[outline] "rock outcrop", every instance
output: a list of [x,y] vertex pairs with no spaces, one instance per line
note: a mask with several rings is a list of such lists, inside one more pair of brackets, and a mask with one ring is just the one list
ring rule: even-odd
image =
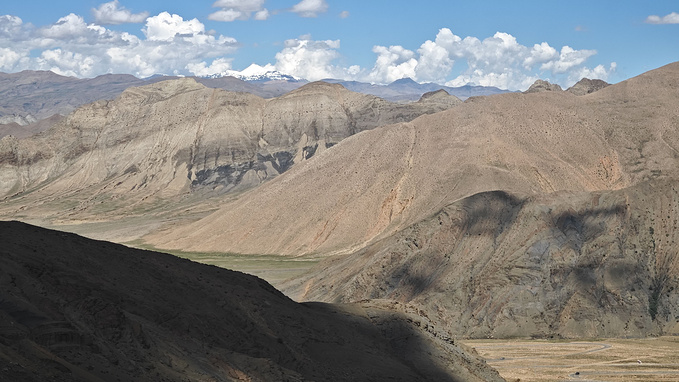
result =
[[611,85],[606,82],[602,80],[596,79],[592,80],[587,78],[583,78],[574,85],[566,90],[566,91],[579,96],[589,94],[604,88]]
[[536,93],[550,91],[554,91],[561,92],[562,88],[557,84],[553,84],[549,82],[544,80],[538,79],[523,93]]

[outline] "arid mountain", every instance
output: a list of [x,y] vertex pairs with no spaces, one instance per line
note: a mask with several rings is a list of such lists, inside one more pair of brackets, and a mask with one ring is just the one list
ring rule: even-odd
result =
[[[3,101],[0,107],[0,125],[14,123],[24,126],[57,115],[67,115],[82,105],[101,100],[111,100],[119,96],[125,89],[178,78],[172,77],[158,76],[146,79],[140,79],[130,75],[116,75],[110,74],[84,79],[62,76],[49,71],[23,71],[18,73],[0,73],[0,97]],[[305,82],[290,83],[278,81],[253,84],[231,77],[194,79],[210,88],[217,88],[231,91],[246,92],[266,98],[276,97],[302,86]],[[7,126],[0,130],[0,138],[16,131]],[[25,137],[26,130],[21,135],[16,137]]]
[[333,83],[337,83],[342,85],[351,91],[374,95],[393,102],[411,102],[417,100],[426,93],[442,90],[462,100],[472,97],[479,96],[485,96],[510,92],[508,90],[504,90],[494,87],[467,85],[459,87],[450,87],[432,83],[426,83],[420,84],[409,78],[405,78],[393,82],[387,85],[372,84],[354,81],[346,81],[327,79],[322,81]]
[[162,248],[196,251],[280,254],[284,255],[349,253],[372,242],[389,236],[435,213],[451,203],[480,192],[497,190],[528,195],[536,195],[564,190],[575,191],[617,190],[659,177],[679,178],[679,136],[675,131],[679,117],[679,64],[673,64],[581,97],[566,92],[549,92],[526,94],[506,94],[472,99],[445,112],[420,117],[412,122],[382,127],[353,136],[334,147],[332,153],[322,153],[311,161],[290,171],[286,175],[222,205],[220,210],[191,225],[174,228],[148,237],[149,242]]
[[396,314],[365,305],[297,304],[262,280],[240,273],[187,261],[170,255],[138,250],[15,222],[0,222],[0,282],[0,380],[9,381],[365,381],[385,380],[406,381],[502,381],[499,375],[478,358],[466,352],[451,341],[435,337],[425,318],[410,314]]
[[535,93],[549,91],[555,91],[560,92],[564,90],[557,84],[553,84],[547,81],[538,79],[523,93]]
[[[3,101],[0,107],[0,125],[16,123],[22,126],[56,115],[67,115],[78,107],[98,100],[111,100],[119,96],[125,89],[178,78],[169,76],[156,76],[145,79],[140,79],[130,75],[118,75],[110,74],[84,79],[62,76],[49,71],[23,71],[18,73],[0,73],[0,97]],[[476,86],[468,86],[457,88],[451,88],[434,84],[418,84],[411,80],[407,84],[403,81],[398,81],[388,86],[383,86],[354,82],[328,80],[329,83],[341,83],[353,91],[375,95],[394,102],[417,101],[424,93],[443,89],[463,99],[477,95],[488,95],[504,92],[496,88]],[[230,76],[213,78],[191,77],[207,87],[236,92],[246,92],[267,99],[281,96],[308,83],[304,80],[260,80],[246,81]],[[0,139],[7,134],[9,127],[4,127],[0,132]]]
[[676,248],[679,241],[679,186],[675,180],[666,179],[646,182],[625,190],[584,193],[559,193],[530,197],[498,191],[480,193],[453,203],[429,218],[351,255],[324,262],[306,276],[287,285],[285,293],[299,300],[346,302],[373,299],[388,299],[417,306],[436,320],[439,327],[449,328],[449,335],[477,338],[548,337],[584,338],[627,336],[636,337],[679,333],[679,253]]
[[0,97],[3,101],[0,107],[0,116],[14,115],[24,117],[30,116],[39,120],[58,114],[66,115],[81,105],[102,99],[113,99],[128,87],[142,85],[144,81],[130,75],[105,75],[90,79],[79,79],[72,77],[61,76],[49,71],[24,71],[17,73],[0,73]]
[[460,100],[444,95],[405,105],[394,104],[372,96],[350,92],[341,86],[319,82],[310,84],[280,97],[268,100],[246,93],[237,93],[207,88],[191,78],[161,82],[127,90],[114,101],[100,101],[81,107],[51,129],[35,136],[20,140],[9,136],[0,141],[0,195],[5,196],[8,216],[35,216],[63,219],[100,219],[112,216],[146,213],[149,209],[184,195],[200,193],[214,196],[229,192],[240,192],[278,175],[356,133],[386,124],[411,120],[423,114],[445,110]]
[[587,78],[583,78],[574,85],[566,90],[566,91],[579,96],[589,94],[604,88],[611,85],[606,82],[602,80],[596,79],[592,80]]
[[0,138],[10,135],[19,139],[27,137],[38,133],[47,130],[62,120],[64,117],[58,113],[52,116],[41,120],[26,124],[13,123],[5,124],[0,124]]

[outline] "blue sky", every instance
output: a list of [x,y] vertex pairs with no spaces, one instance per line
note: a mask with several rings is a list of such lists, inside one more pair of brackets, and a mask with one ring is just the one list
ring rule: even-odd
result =
[[679,59],[679,1],[525,1],[287,0],[196,0],[188,1],[130,0],[104,1],[62,0],[53,2],[22,0],[3,2],[0,6],[0,71],[14,72],[26,69],[52,70],[65,75],[90,77],[105,73],[130,73],[141,77],[156,74],[203,75],[236,73],[255,63],[248,71],[276,70],[312,80],[330,77],[379,83],[387,83],[403,77],[411,77],[420,82],[436,82],[456,86],[471,83],[513,89],[525,89],[538,77],[569,86],[583,76],[602,78],[610,82],[617,82]]

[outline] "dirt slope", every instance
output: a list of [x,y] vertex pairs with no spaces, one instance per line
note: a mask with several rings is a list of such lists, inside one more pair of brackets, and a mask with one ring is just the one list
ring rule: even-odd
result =
[[185,250],[296,255],[303,253],[348,253],[378,239],[386,237],[433,214],[452,202],[483,191],[499,190],[534,195],[563,190],[576,191],[616,190],[650,179],[666,177],[676,178],[679,174],[679,135],[675,132],[679,119],[679,62],[587,95],[577,96],[567,92],[550,92],[527,94],[507,94],[472,99],[448,111],[420,117],[412,122],[383,127],[352,136],[308,163],[222,206],[220,210],[191,225],[174,227],[148,237],[149,242],[159,247]]
[[169,255],[137,250],[14,222],[0,222],[0,286],[0,380],[17,381],[283,381],[327,380],[342,381],[394,380],[469,381],[500,381],[499,375],[477,358],[417,327],[413,322],[422,322],[422,318],[390,313],[371,307],[295,303],[262,280],[240,273],[190,262]]

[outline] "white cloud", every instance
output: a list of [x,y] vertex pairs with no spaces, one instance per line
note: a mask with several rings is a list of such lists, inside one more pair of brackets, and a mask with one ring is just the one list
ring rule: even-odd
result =
[[205,28],[203,24],[195,18],[191,20],[185,21],[181,16],[174,14],[170,14],[167,12],[162,12],[159,15],[147,18],[146,27],[142,30],[150,41],[171,41],[178,37],[191,36],[205,33]]
[[127,23],[143,23],[149,15],[148,11],[134,14],[129,10],[124,7],[121,7],[118,0],[100,4],[99,8],[93,8],[92,13],[96,22],[103,25],[110,24],[115,25]]
[[607,80],[611,74],[615,72],[617,68],[617,62],[612,62],[607,70],[603,65],[599,65],[591,69],[586,67],[582,67],[577,70],[572,71],[569,75],[568,82],[569,87],[575,83],[583,78],[596,79]]
[[592,50],[575,50],[567,45],[562,48],[558,59],[554,59],[544,63],[541,65],[540,69],[544,71],[548,70],[555,74],[562,74],[569,71],[573,68],[582,64],[590,57],[596,54],[596,51]]
[[342,11],[339,15],[340,18],[345,19],[349,17],[350,16],[350,12],[345,10],[346,11]]
[[61,74],[82,77],[90,77],[106,73],[128,73],[143,77],[158,74],[190,74],[189,66],[233,54],[238,46],[235,39],[205,31],[205,27],[198,19],[186,20],[179,16],[164,12],[156,16],[147,18],[142,38],[126,32],[117,32],[96,24],[87,24],[79,15],[71,14],[59,19],[56,23],[38,28],[22,22],[20,18],[12,16],[0,16],[0,69],[10,71],[29,69],[36,70],[51,70]]
[[12,71],[17,64],[24,56],[24,55],[9,48],[0,48],[0,70],[7,71]]
[[669,14],[661,17],[657,15],[651,15],[646,18],[645,22],[651,24],[679,24],[679,13],[673,12]]
[[42,29],[41,34],[45,37],[56,39],[60,39],[75,38],[84,36],[90,32],[82,17],[72,13],[59,19],[56,23],[48,27]]
[[2,15],[0,18],[0,38],[16,38],[20,35],[24,34],[23,23],[22,19],[18,17],[9,15]]
[[378,55],[375,64],[367,78],[370,82],[379,83],[389,83],[404,78],[415,78],[415,68],[419,62],[414,58],[416,53],[400,46],[392,46],[388,47],[380,46],[374,46],[372,51]]
[[[272,68],[289,75],[310,80],[333,78],[385,84],[408,76],[417,81],[443,83],[453,86],[472,84],[492,86],[514,90],[527,89],[535,79],[542,78],[566,87],[583,77],[606,79],[616,70],[615,64],[598,63],[587,65],[596,54],[595,50],[573,48],[569,46],[553,47],[546,42],[523,45],[511,34],[499,32],[485,39],[457,36],[450,29],[442,28],[433,40],[424,41],[419,47],[389,46],[374,46],[375,60],[373,65],[362,67],[343,63],[347,59],[340,54],[340,40],[314,40],[309,36],[286,40],[282,50],[275,57],[275,62],[257,68]],[[92,23],[88,24],[78,15],[70,14],[47,26],[36,27],[14,16],[0,14],[0,70],[46,69],[73,76],[86,77],[107,73],[128,73],[142,77],[158,74],[208,75],[233,71],[231,55],[237,51],[238,43],[235,39],[206,30],[205,25],[197,19],[186,20],[178,15],[165,12],[147,18],[139,36],[117,31]],[[262,0],[219,0],[214,5],[241,12],[249,12],[248,17],[265,19],[269,15]],[[313,4],[302,2],[297,5],[325,11],[325,2]]]
[[254,12],[254,20],[266,20],[269,16],[269,11],[264,6],[265,0],[217,0],[213,5],[213,7],[220,8],[222,9],[209,15],[208,19],[215,21],[229,22],[237,20],[249,20]]
[[290,39],[285,41],[285,46],[283,50],[275,55],[276,61],[275,68],[280,72],[313,81],[328,78],[346,78],[347,74],[346,70],[333,65],[332,62],[339,57],[340,42],[337,40],[313,41],[310,36],[303,36],[298,39]]
[[68,76],[80,76],[91,77],[96,75],[95,69],[98,59],[96,56],[87,56],[80,53],[76,53],[59,49],[43,51],[41,55],[37,60],[40,69],[46,70],[50,70],[58,74]]
[[263,9],[263,10],[256,12],[253,18],[256,20],[260,20],[261,21],[266,20],[269,18],[270,14],[268,10],[267,9]]
[[194,76],[209,76],[213,75],[222,74],[232,69],[231,63],[232,59],[222,58],[214,59],[211,65],[207,66],[206,62],[194,63],[188,63],[187,68]]
[[323,13],[327,11],[328,6],[325,0],[303,0],[292,7],[291,12],[296,13],[302,17],[317,17],[319,13]]

